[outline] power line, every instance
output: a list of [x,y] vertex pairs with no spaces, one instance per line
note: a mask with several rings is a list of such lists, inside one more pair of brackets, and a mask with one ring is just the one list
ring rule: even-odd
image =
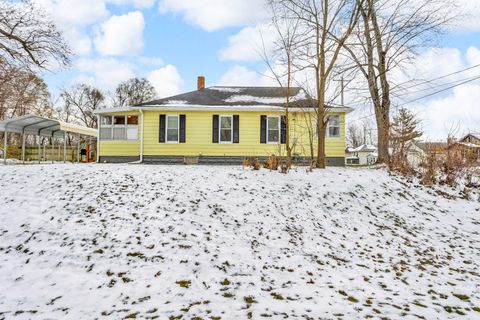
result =
[[[426,98],[437,94],[454,88],[467,83],[480,79],[480,76],[475,76],[477,77],[471,78],[462,82],[437,91],[427,95],[422,96],[418,98],[411,100],[399,105],[395,106],[395,108],[403,107],[404,106],[409,104]],[[373,113],[369,114],[369,115],[352,120],[349,122],[354,122],[376,115]]]
[[[456,71],[452,73],[448,74],[432,79],[424,81],[419,83],[413,84],[407,87],[401,88],[399,89],[401,90],[405,90],[413,87],[422,85],[428,83],[434,82],[434,81],[442,79],[453,75],[467,71],[475,68],[480,67],[480,64],[478,64],[467,68]],[[395,86],[397,87],[401,86],[404,84],[406,84],[411,82],[413,81],[410,80]]]

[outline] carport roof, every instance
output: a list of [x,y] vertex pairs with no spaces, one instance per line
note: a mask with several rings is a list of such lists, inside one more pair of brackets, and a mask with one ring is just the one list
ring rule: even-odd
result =
[[4,131],[18,133],[22,133],[47,137],[56,137],[63,138],[65,132],[81,134],[82,135],[97,137],[98,134],[96,129],[64,122],[34,115],[26,115],[1,121],[0,122],[0,131]]

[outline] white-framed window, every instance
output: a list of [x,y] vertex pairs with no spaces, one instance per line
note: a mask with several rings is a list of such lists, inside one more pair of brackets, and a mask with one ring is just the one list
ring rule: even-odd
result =
[[110,116],[100,116],[100,140],[115,140],[119,141],[130,140],[138,140],[138,115],[114,115]]
[[327,130],[327,137],[332,138],[339,138],[340,136],[340,116],[338,115],[331,115],[329,118]]
[[271,117],[267,117],[267,143],[279,143],[280,141],[280,117],[278,116],[273,116]]
[[230,115],[226,116],[221,116],[223,115],[219,116],[219,142],[222,143],[232,143],[233,141],[233,116]]
[[180,132],[179,134],[180,125],[179,116],[177,115],[167,115],[166,118],[166,127],[165,125],[166,135],[165,133],[167,143],[177,143],[179,142],[179,138]]

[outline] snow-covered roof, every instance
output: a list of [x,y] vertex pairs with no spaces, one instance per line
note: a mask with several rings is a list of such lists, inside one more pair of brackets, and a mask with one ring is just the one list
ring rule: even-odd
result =
[[97,130],[92,128],[64,122],[58,120],[50,119],[33,115],[26,115],[1,121],[0,122],[0,131],[5,131],[17,133],[22,133],[47,137],[55,136],[56,137],[63,137],[65,132],[75,133],[85,135],[96,137],[97,135]]
[[363,144],[363,145],[360,146],[355,148],[351,147],[347,147],[346,152],[350,153],[359,152],[369,152],[369,153],[378,151],[377,150],[376,146]]

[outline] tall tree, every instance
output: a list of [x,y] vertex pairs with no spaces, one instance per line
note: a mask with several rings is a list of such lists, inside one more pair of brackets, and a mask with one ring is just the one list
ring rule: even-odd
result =
[[19,2],[4,1],[0,1],[0,56],[3,57],[5,63],[7,63],[31,70],[49,68],[52,62],[65,66],[70,63],[69,57],[71,53],[61,33],[45,12],[30,0],[24,0]]
[[310,68],[314,70],[317,120],[317,149],[316,168],[326,168],[325,145],[326,129],[329,121],[327,89],[333,77],[340,53],[345,43],[353,31],[358,21],[359,13],[358,7],[364,0],[345,0],[276,0],[283,5],[293,18],[299,19],[302,23],[301,27],[307,35],[303,46],[303,50],[300,54],[304,61],[304,68]]
[[292,95],[292,86],[294,73],[297,71],[296,64],[299,58],[298,53],[298,48],[302,41],[304,36],[301,31],[301,23],[300,19],[296,18],[291,19],[285,6],[274,0],[269,0],[269,7],[272,18],[271,17],[270,25],[274,33],[268,36],[274,38],[272,49],[267,48],[262,38],[263,46],[261,55],[275,81],[284,90],[285,104],[285,116],[284,120],[285,130],[285,145],[287,156],[287,165],[290,166],[292,161],[292,155],[293,145],[290,138],[291,117],[290,116],[290,107]]
[[440,32],[442,27],[451,20],[454,15],[454,1],[448,0],[356,0],[360,9],[360,21],[350,42],[345,43],[345,47],[354,63],[366,81],[369,93],[374,109],[378,133],[378,163],[388,163],[389,157],[388,151],[389,145],[390,116],[392,101],[392,72],[410,61],[417,48],[424,46]]
[[143,78],[133,78],[119,84],[116,88],[114,98],[114,107],[122,107],[131,106],[155,99],[157,96],[155,89],[151,83],[147,79]]
[[[68,110],[69,115],[73,113],[78,121],[87,127],[96,128],[97,126],[97,117],[94,112],[105,107],[105,96],[102,91],[87,84],[79,84],[67,89],[63,90],[60,97],[63,101],[65,110]],[[73,108],[76,112],[72,111]]]
[[24,115],[29,113],[34,114],[43,115],[48,107],[48,103],[50,96],[46,83],[38,76],[30,72],[8,64],[0,64],[0,120],[7,118]]

